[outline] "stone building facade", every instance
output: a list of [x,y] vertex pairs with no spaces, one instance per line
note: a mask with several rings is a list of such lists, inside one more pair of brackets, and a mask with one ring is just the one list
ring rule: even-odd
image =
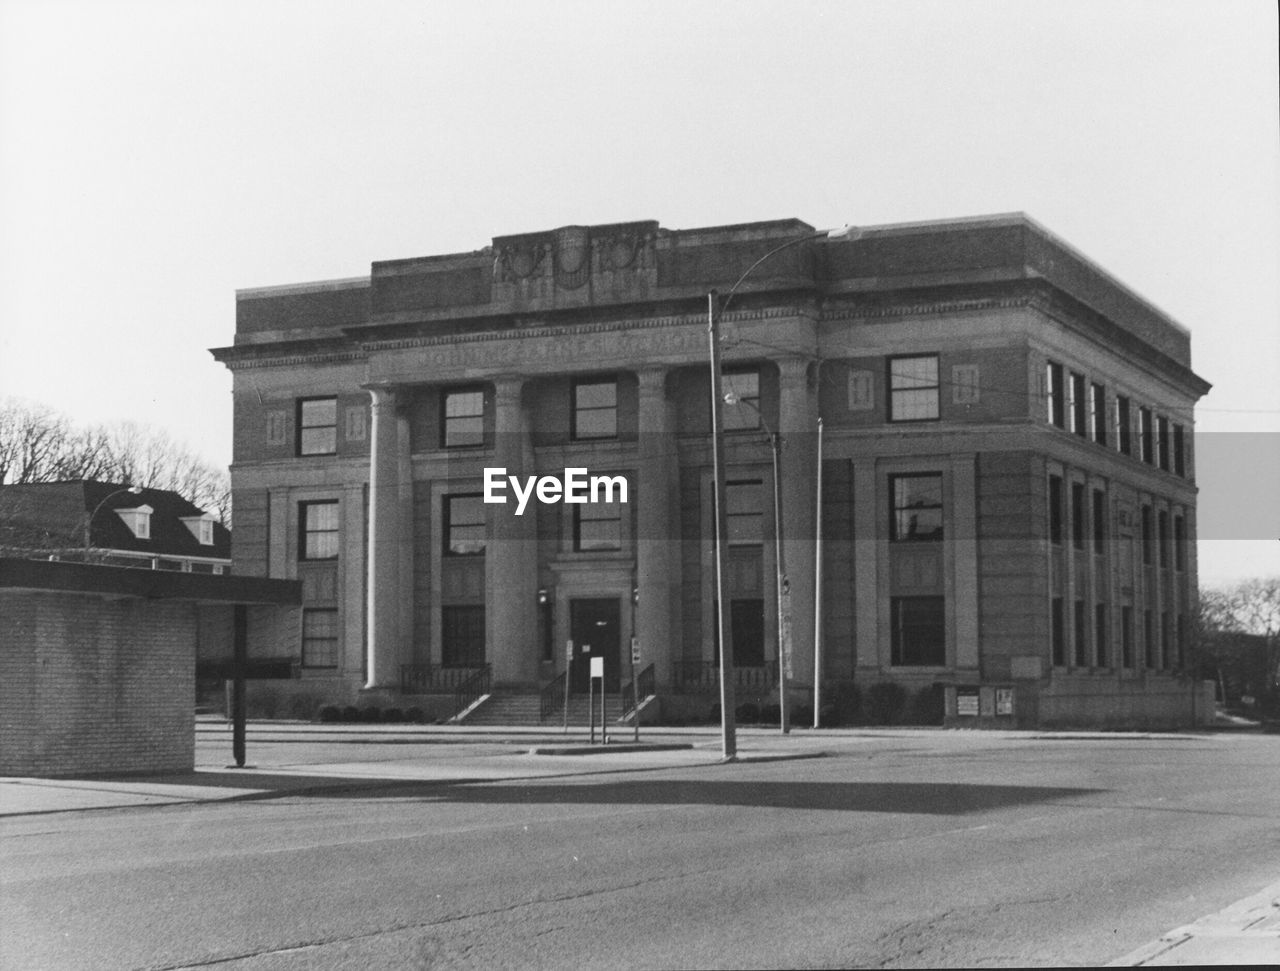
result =
[[[662,693],[681,694],[715,677],[708,292],[729,290],[753,264],[721,314],[729,548],[726,579],[736,664],[757,685],[776,675],[780,604],[789,617],[794,684],[828,688],[893,681],[910,691],[946,683],[953,717],[999,715],[1021,724],[1179,721],[1188,692],[1182,679],[1196,592],[1193,405],[1209,386],[1191,371],[1189,332],[1024,214],[865,228],[835,240],[797,219],[678,231],[645,221],[498,237],[479,252],[375,262],[368,277],[238,291],[235,343],[212,353],[234,373],[234,572],[302,580],[305,605],[286,649],[299,657],[304,675],[395,692],[450,671],[488,663],[496,686],[535,689],[565,670],[565,646],[605,657],[606,681],[623,679],[633,636]],[[627,502],[564,503],[550,490],[517,515],[515,502],[485,503],[486,469],[523,479],[580,469],[627,485]],[[771,437],[780,439],[776,524]],[[789,593],[775,596],[779,548]]]

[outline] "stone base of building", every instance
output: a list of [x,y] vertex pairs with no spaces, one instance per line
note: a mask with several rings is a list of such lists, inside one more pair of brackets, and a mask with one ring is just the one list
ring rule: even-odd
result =
[[1038,682],[979,683],[948,685],[945,689],[945,726],[955,728],[1123,731],[1163,731],[1201,728],[1213,723],[1215,709],[1214,682],[1184,680],[1171,677],[1128,681],[1086,676],[1055,678],[1046,684]]

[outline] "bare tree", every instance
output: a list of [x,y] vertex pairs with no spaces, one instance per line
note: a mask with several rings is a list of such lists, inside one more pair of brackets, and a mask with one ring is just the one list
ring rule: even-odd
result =
[[1213,667],[1225,695],[1227,682],[1232,676],[1239,680],[1242,693],[1249,695],[1256,693],[1265,711],[1280,706],[1280,577],[1246,579],[1230,586],[1205,588],[1200,591],[1199,632],[1199,654],[1204,665]]
[[128,421],[104,426],[76,427],[62,414],[40,404],[9,398],[0,400],[0,485],[86,479],[116,481],[176,492],[202,509],[215,513],[229,527],[231,511],[228,471],[210,463],[160,429]]

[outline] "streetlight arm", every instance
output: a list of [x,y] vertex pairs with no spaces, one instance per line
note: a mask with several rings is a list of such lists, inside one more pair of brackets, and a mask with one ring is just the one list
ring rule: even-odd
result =
[[89,514],[85,521],[84,532],[84,550],[87,555],[91,545],[91,529],[94,518],[107,502],[115,496],[124,493],[140,494],[142,491],[141,487],[135,485],[118,489],[110,493],[101,500]]
[[734,283],[725,296],[718,312],[721,315],[727,311],[728,305],[738,288],[755,269],[778,253],[794,246],[820,238],[837,239],[849,238],[854,231],[852,227],[847,226],[832,230],[822,230],[789,240],[768,251],[749,266]]

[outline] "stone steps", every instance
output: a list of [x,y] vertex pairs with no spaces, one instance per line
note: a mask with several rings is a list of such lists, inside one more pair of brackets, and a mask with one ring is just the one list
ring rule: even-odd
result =
[[[489,699],[472,712],[463,720],[463,724],[475,726],[551,726],[562,725],[564,721],[563,699],[544,723],[540,718],[541,695],[534,693],[515,693],[495,692]],[[568,717],[570,726],[587,726],[590,722],[589,698],[585,695],[572,695],[570,699]],[[616,722],[627,709],[619,695],[613,694],[606,699],[606,713],[611,724]],[[599,718],[599,698],[595,698],[596,717]]]

